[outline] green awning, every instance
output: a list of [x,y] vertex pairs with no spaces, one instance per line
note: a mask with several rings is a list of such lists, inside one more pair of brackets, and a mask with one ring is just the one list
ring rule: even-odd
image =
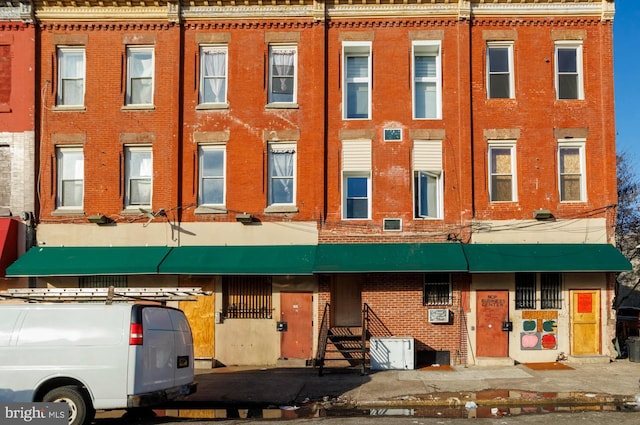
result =
[[420,272],[429,271],[450,272],[467,271],[467,264],[460,243],[413,243],[409,244],[321,244],[317,247],[315,273],[348,273],[371,272]]
[[164,274],[220,275],[312,275],[315,256],[315,245],[276,245],[272,246],[188,246],[174,247],[160,267],[159,273]]
[[615,247],[609,244],[466,244],[464,249],[469,265],[469,272],[476,273],[542,272],[618,272],[631,270],[631,264]]
[[118,275],[157,274],[159,265],[171,248],[167,247],[33,247],[8,267],[6,273],[7,277],[74,276],[99,275]]

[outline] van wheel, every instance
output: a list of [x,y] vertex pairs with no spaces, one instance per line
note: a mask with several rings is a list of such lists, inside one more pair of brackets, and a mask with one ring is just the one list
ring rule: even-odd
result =
[[94,419],[95,411],[92,407],[85,399],[79,387],[75,386],[65,386],[52,389],[43,398],[43,402],[66,402],[69,407],[69,425],[79,425],[88,424]]

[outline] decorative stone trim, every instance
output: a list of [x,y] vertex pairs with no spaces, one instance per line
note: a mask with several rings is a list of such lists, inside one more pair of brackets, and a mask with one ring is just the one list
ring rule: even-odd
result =
[[589,128],[554,128],[554,139],[568,139],[575,138],[584,139],[588,138],[589,132]]
[[485,129],[483,133],[486,140],[516,140],[520,138],[520,129],[516,128],[511,129]]
[[199,132],[194,132],[193,136],[193,140],[195,144],[202,143],[224,143],[228,142],[230,138],[230,133],[228,129],[223,131]]
[[55,133],[51,135],[51,143],[54,145],[71,145],[86,144],[86,134],[82,133],[66,134]]
[[289,130],[263,130],[263,139],[266,141],[296,141],[300,140],[300,129],[291,129]]
[[152,143],[155,141],[156,137],[154,133],[120,133],[120,142],[123,144],[137,144],[135,143],[146,144]]
[[446,137],[446,133],[444,129],[409,129],[409,138],[415,140],[415,139],[424,140],[444,140]]

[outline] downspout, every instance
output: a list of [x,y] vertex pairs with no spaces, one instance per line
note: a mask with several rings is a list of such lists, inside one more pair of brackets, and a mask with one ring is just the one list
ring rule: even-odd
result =
[[324,75],[323,90],[323,165],[323,200],[322,217],[320,217],[320,224],[323,228],[328,212],[328,148],[329,144],[328,137],[328,125],[329,121],[328,106],[328,93],[329,95],[328,82],[329,75],[328,66],[328,49],[327,47],[329,42],[328,29],[328,23],[329,19],[326,1],[323,1],[322,5],[323,9],[323,48],[323,71]]

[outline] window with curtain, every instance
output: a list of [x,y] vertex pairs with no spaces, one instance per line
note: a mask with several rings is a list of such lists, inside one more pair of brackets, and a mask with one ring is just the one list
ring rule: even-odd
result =
[[227,102],[227,64],[228,50],[226,46],[202,46],[200,49],[200,81],[199,104],[223,104]]
[[297,51],[296,46],[271,46],[269,56],[270,68],[268,103],[296,103],[296,73]]
[[536,273],[523,272],[523,273],[515,273],[515,303],[516,309],[536,309]]
[[126,187],[125,200],[126,207],[151,206],[152,182],[152,175],[153,171],[152,160],[152,152],[151,147],[126,147],[125,156]]
[[575,99],[583,99],[582,45],[580,41],[562,41],[556,43],[555,56],[556,82],[556,86],[557,98],[566,100]]
[[490,202],[509,202],[516,201],[515,188],[515,146],[511,145],[497,145],[489,147],[490,186],[489,188]]
[[498,43],[496,42],[487,44],[487,53],[486,57],[487,65],[487,92],[488,98],[514,98],[513,87],[514,83],[513,72],[513,44],[504,42]]
[[561,201],[584,201],[584,186],[583,163],[583,147],[576,145],[566,145],[560,144],[558,153],[559,157],[559,189]]
[[126,105],[153,105],[154,77],[154,49],[150,47],[127,47],[127,80]]
[[296,162],[296,148],[295,144],[269,144],[269,205],[290,205],[295,204],[295,184]]
[[225,205],[225,147],[218,145],[201,145],[199,148],[199,196],[198,205]]
[[84,47],[60,47],[57,49],[58,61],[58,78],[56,102],[56,106],[80,106],[84,105],[85,80],[85,51]]
[[362,43],[344,44],[344,77],[345,81],[343,98],[344,116],[345,119],[369,119],[371,107],[370,101],[371,85],[371,50],[370,43],[362,42]]
[[451,282],[451,275],[448,273],[424,273],[423,298],[423,305],[427,306],[442,305],[451,305],[453,301],[452,287]]
[[83,204],[84,170],[84,161],[83,152],[81,147],[62,147],[57,149],[57,161],[58,167],[57,174],[58,178],[57,191],[57,208],[82,208]]
[[441,118],[441,100],[442,96],[441,83],[441,73],[440,46],[439,42],[414,42],[413,49],[413,75],[414,83],[413,88],[414,104],[413,111],[415,119],[437,119]]

